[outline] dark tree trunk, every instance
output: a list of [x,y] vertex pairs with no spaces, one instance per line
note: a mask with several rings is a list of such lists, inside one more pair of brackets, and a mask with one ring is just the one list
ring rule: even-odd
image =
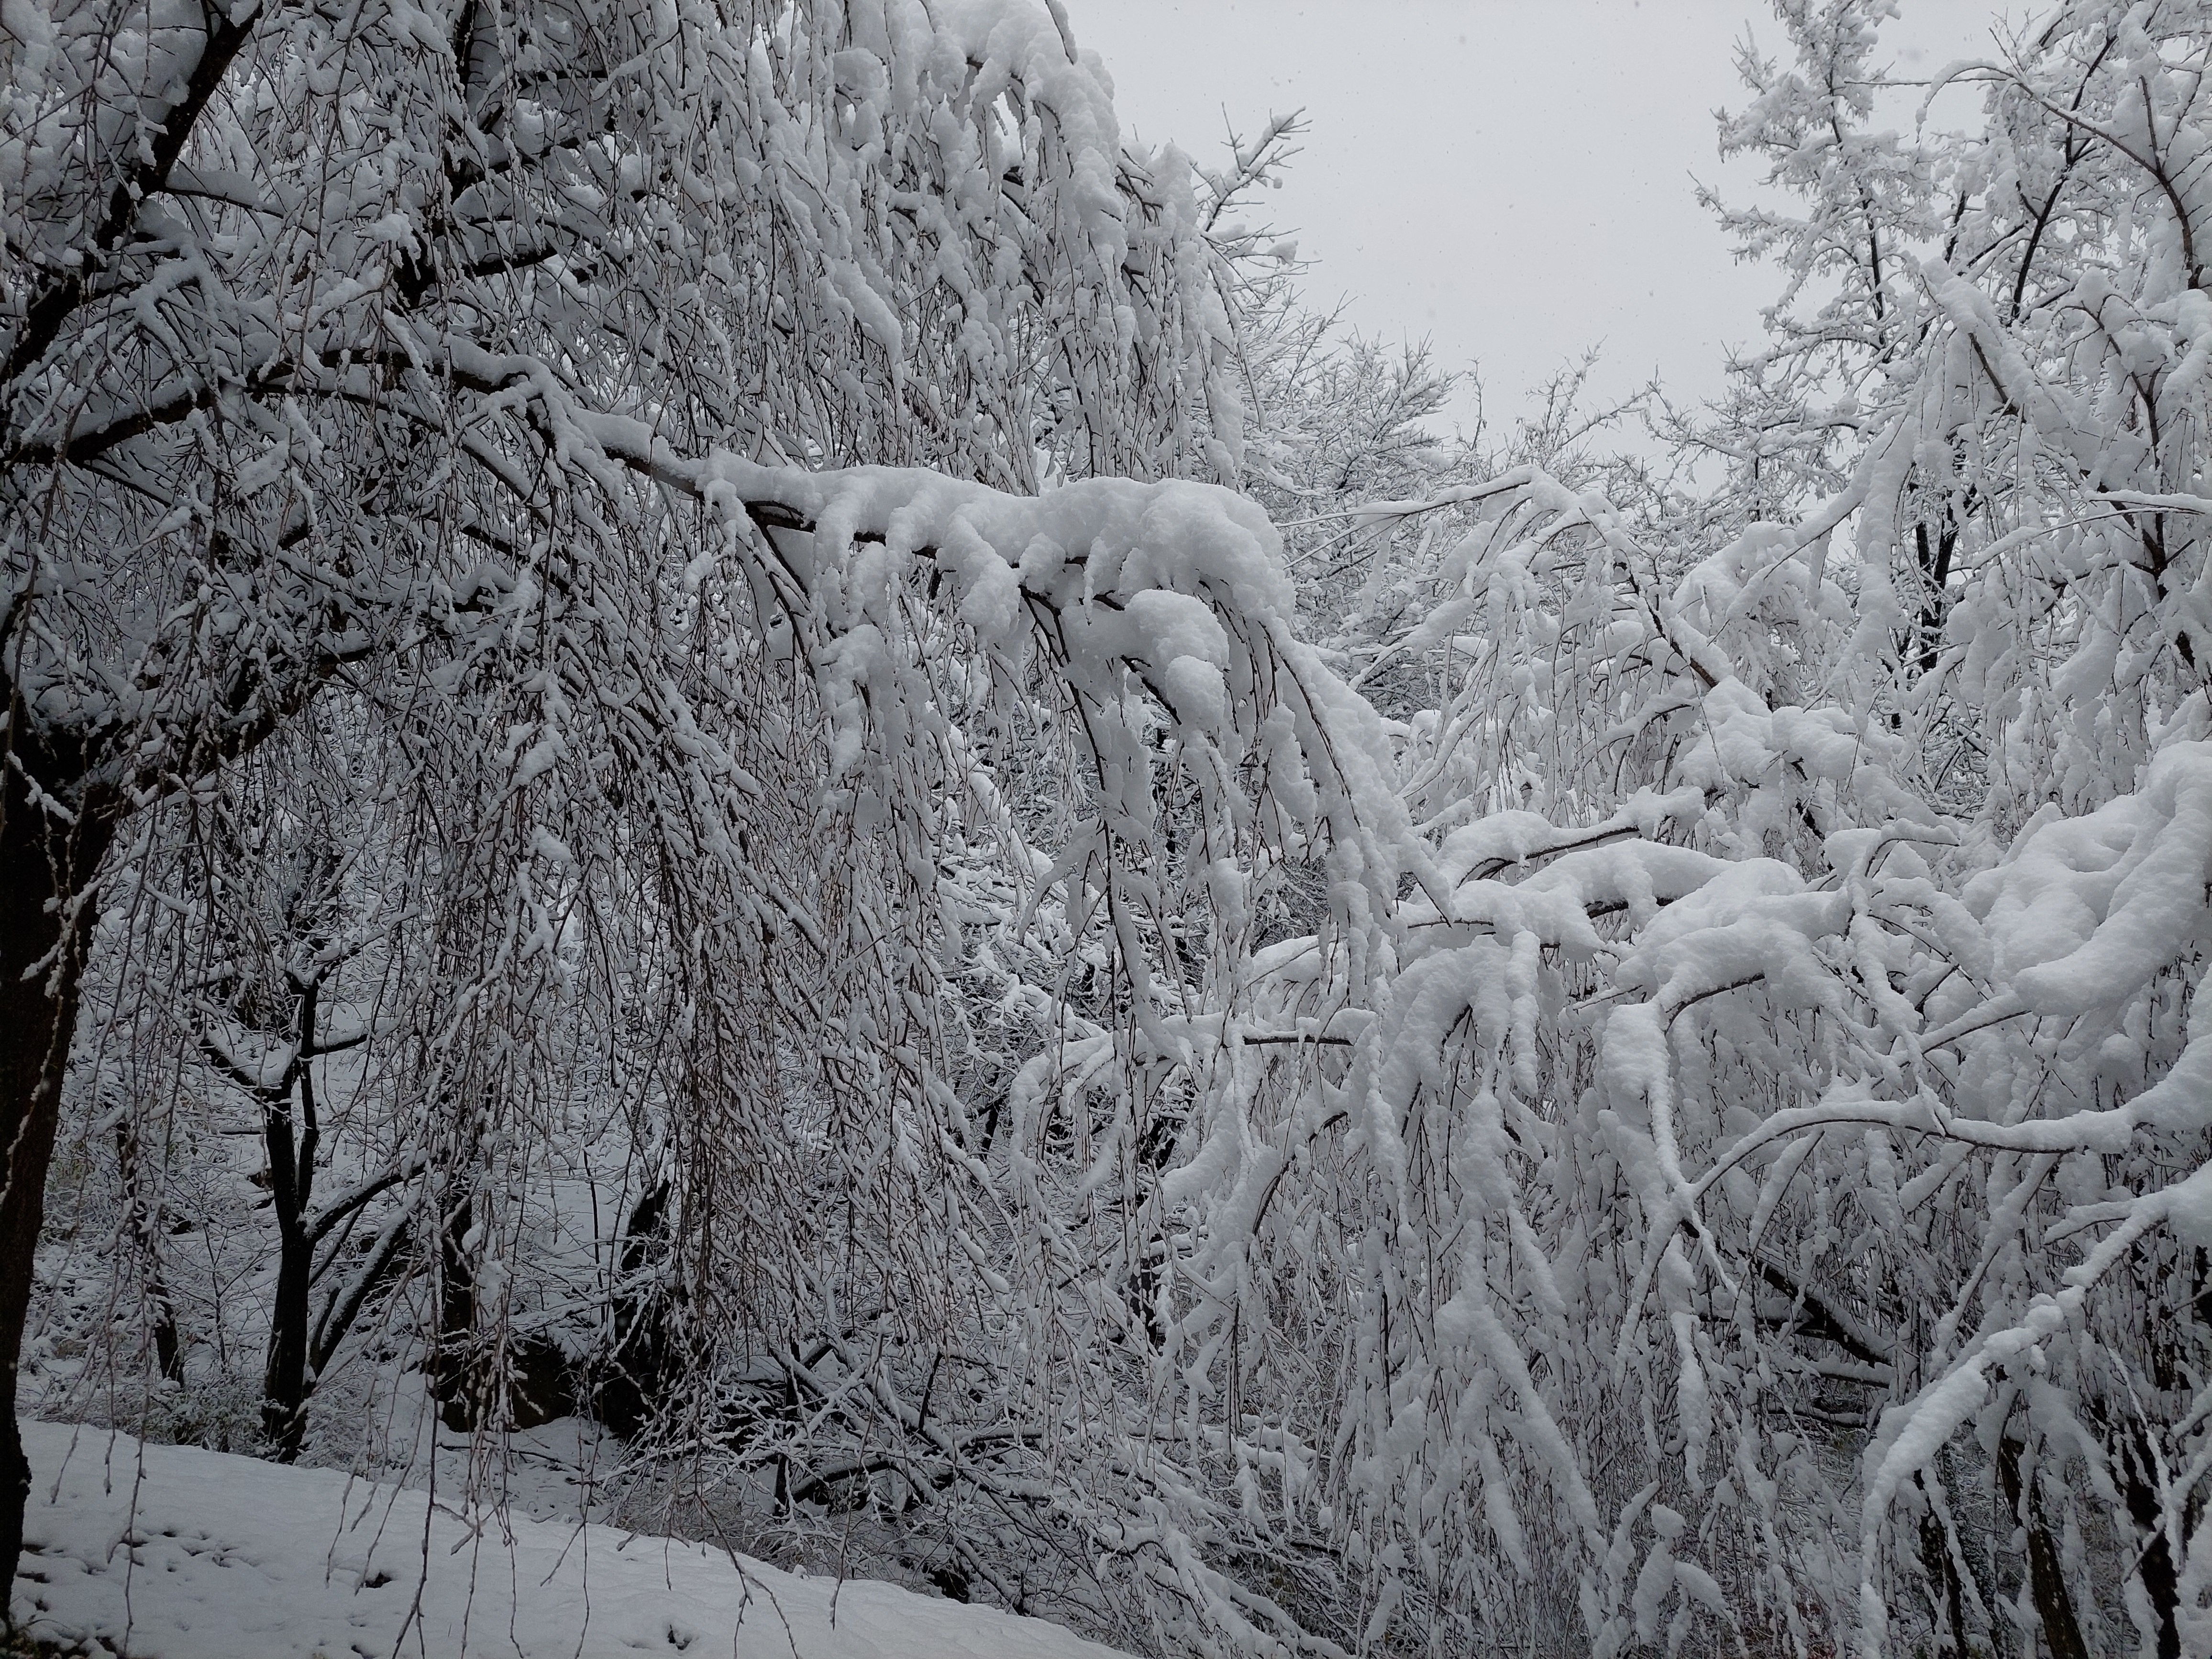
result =
[[82,778],[85,768],[37,752],[21,733],[10,732],[0,750],[12,749],[15,763],[0,773],[0,1587],[11,1586],[21,1554],[24,1515],[32,1481],[15,1419],[20,1358],[68,1050],[75,1026],[82,969],[94,914],[88,897],[72,910],[70,902],[88,890],[110,834],[106,821],[78,800],[74,824],[42,808],[23,780],[26,771],[50,790]]
[[[273,1462],[295,1462],[303,1447],[308,1401],[319,1371],[357,1313],[371,1284],[357,1285],[356,1296],[333,1296],[311,1338],[309,1299],[318,1276],[314,1263],[317,1247],[330,1227],[343,1222],[379,1190],[405,1176],[400,1172],[357,1192],[318,1223],[311,1213],[319,1134],[313,1061],[366,1040],[363,1033],[326,1045],[319,1041],[318,1026],[322,974],[303,980],[286,970],[295,999],[287,1042],[291,1056],[276,1081],[245,1066],[210,1035],[203,1033],[202,1048],[215,1065],[256,1101],[261,1111],[271,1200],[279,1235],[278,1274],[264,1368],[262,1418]],[[319,951],[329,941],[310,934],[306,942]]]
[[1934,672],[1940,659],[1942,638],[1948,609],[1948,585],[1960,529],[1951,502],[1945,501],[1942,522],[1932,549],[1928,527],[1924,522],[1915,526],[1916,547],[1924,595],[1918,628],[1920,641],[1919,671],[1923,675]]
[[[314,1035],[313,991],[307,992],[297,1018],[295,1058],[278,1086],[264,1091],[262,1103],[273,1206],[279,1230],[279,1266],[263,1388],[263,1423],[274,1462],[295,1462],[302,1448],[306,1426],[309,1322],[313,1240],[307,1229],[307,1210],[311,1200],[317,1133],[308,1066]],[[295,1085],[301,1093],[304,1135],[296,1146],[294,1138],[293,1096]]]
[[439,1334],[432,1360],[431,1383],[445,1425],[459,1432],[490,1425],[517,1430],[536,1427],[575,1410],[578,1400],[571,1363],[559,1344],[544,1334],[518,1335],[498,1328],[484,1331],[468,1237],[474,1223],[475,1207],[471,1193],[465,1188],[447,1205],[441,1231]]
[[295,1462],[302,1448],[306,1423],[310,1280],[312,1244],[300,1217],[279,1214],[279,1269],[264,1370],[262,1415],[273,1462]]
[[1936,1503],[1940,1489],[1923,1474],[1915,1476],[1926,1505],[1919,1525],[1919,1547],[1942,1638],[1936,1651],[1949,1659],[1966,1659],[1968,1651],[1964,1607],[1964,1583],[1952,1553],[1950,1530]]
[[2044,1520],[2040,1504],[2033,1489],[2025,1490],[2021,1462],[2026,1447],[2008,1435],[2000,1441],[1997,1462],[2004,1496],[2010,1512],[2026,1528],[2031,1591],[2051,1659],[2090,1659],[2063,1579],[2061,1551]]
[[638,1279],[656,1256],[665,1253],[669,1226],[670,1184],[664,1180],[646,1189],[628,1220],[618,1267],[622,1285],[614,1303],[611,1344],[600,1358],[591,1395],[593,1412],[600,1422],[625,1440],[635,1439],[647,1425],[665,1386],[671,1358],[662,1287],[640,1285]]
[[461,1431],[475,1428],[480,1419],[482,1388],[475,1368],[476,1303],[473,1273],[465,1241],[473,1222],[472,1196],[465,1186],[448,1190],[440,1229],[439,1326],[431,1363],[432,1395],[441,1403],[441,1417],[447,1427]]
[[147,1192],[137,1129],[127,1114],[117,1123],[116,1134],[119,1170],[125,1197],[130,1231],[137,1248],[159,1374],[166,1382],[183,1381],[182,1348],[174,1304],[167,1289],[161,1257],[161,1204]]
[[2182,1650],[2178,1621],[2180,1593],[2178,1574],[2164,1526],[2159,1492],[2154,1482],[2154,1462],[2147,1437],[2139,1425],[2131,1425],[2124,1434],[2120,1462],[2124,1498],[2133,1522],[2150,1540],[2136,1563],[2136,1571],[2159,1624],[2156,1634],[2156,1659],[2180,1659]]

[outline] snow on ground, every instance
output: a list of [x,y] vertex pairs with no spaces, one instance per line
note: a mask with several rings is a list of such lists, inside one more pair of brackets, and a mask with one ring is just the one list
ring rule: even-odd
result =
[[133,1659],[388,1659],[393,1656],[581,1659],[680,1653],[738,1659],[1115,1659],[1109,1650],[1042,1621],[927,1597],[887,1584],[793,1575],[709,1547],[590,1526],[466,1511],[423,1492],[191,1449],[146,1443],[106,1430],[25,1421],[21,1427],[35,1478],[14,1609],[35,1637],[90,1641]]

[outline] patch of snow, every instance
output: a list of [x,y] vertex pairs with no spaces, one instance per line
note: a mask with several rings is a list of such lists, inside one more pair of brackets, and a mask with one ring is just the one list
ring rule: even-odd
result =
[[1111,1659],[1111,1651],[1043,1621],[925,1596],[884,1583],[791,1574],[709,1547],[460,1506],[428,1492],[193,1449],[146,1443],[106,1430],[27,1421],[21,1425],[35,1477],[13,1609],[32,1634],[145,1659],[463,1658],[471,1653],[518,1659],[594,1659],[658,1653],[774,1659]]

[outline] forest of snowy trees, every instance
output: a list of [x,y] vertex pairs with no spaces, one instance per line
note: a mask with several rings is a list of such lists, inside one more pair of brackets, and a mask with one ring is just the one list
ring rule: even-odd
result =
[[1054,1619],[1139,1655],[2206,1655],[2212,1645],[2212,1035],[2194,1017],[2212,930],[2212,0],[2065,0],[1941,77],[1962,131],[1886,79],[1882,0],[1782,0],[1721,141],[1765,177],[1759,205],[1711,204],[1774,281],[1765,334],[1709,408],[1653,404],[1638,447],[1571,373],[1510,432],[1445,438],[1446,374],[1304,310],[1289,250],[1252,224],[1296,127],[1268,125],[1214,165],[1123,142],[1104,69],[1054,0],[0,0],[0,1576],[13,1575],[29,1480],[15,1414],[91,1421],[281,1461],[404,1462],[409,1408],[471,1447],[475,1496],[497,1499],[510,1431],[594,1419],[630,1514],[787,1559],[826,1537],[843,1565]]

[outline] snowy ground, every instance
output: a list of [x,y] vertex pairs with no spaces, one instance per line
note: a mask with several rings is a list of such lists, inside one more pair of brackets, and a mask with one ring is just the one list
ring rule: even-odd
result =
[[568,1523],[466,1513],[422,1492],[196,1449],[145,1443],[107,1431],[27,1422],[22,1426],[35,1480],[14,1609],[35,1636],[96,1642],[93,1650],[146,1659],[380,1659],[399,1655],[556,1659],[679,1653],[748,1659],[1113,1659],[1108,1650],[1046,1623],[918,1595],[885,1584],[793,1575],[704,1547]]

